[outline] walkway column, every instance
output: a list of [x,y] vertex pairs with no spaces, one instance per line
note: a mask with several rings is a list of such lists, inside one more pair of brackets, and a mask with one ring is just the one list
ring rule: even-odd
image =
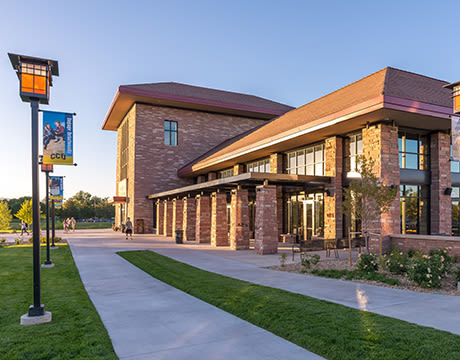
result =
[[181,199],[173,199],[173,216],[172,227],[173,225],[172,232],[172,236],[174,237],[176,233],[176,230],[182,230],[183,222],[183,200]]
[[172,200],[165,200],[164,203],[164,232],[163,234],[167,236],[172,236],[172,225],[173,215]]
[[229,246],[228,237],[227,209],[227,196],[225,192],[214,192],[211,197],[211,245],[215,247],[220,246]]
[[[277,213],[278,235],[279,240],[281,235],[283,231],[283,214],[284,210],[282,186],[277,186]],[[270,155],[270,173],[279,174],[283,174],[283,154],[279,153],[275,153]]]
[[342,193],[343,150],[341,137],[333,137],[325,140],[325,175],[331,177],[331,183],[326,186],[326,193],[324,199],[324,237],[327,239],[343,238],[343,231],[342,210],[341,210],[343,194]]
[[163,200],[158,199],[156,204],[157,208],[156,217],[157,215],[157,222],[156,220],[157,226],[157,234],[160,235],[164,235],[164,204]]
[[211,208],[210,197],[205,195],[198,195],[196,198],[196,241],[199,243],[211,243]]
[[[399,159],[398,136],[398,128],[390,124],[385,124],[381,123],[379,124],[370,125],[362,130],[363,144],[363,155],[368,159],[373,159],[375,162],[374,172],[384,185],[393,185],[397,187],[398,193],[388,212],[375,221],[375,227],[380,230],[383,236],[383,251],[388,250],[390,245],[389,235],[400,233],[400,199],[399,194],[400,176]],[[370,251],[377,253],[379,249],[379,239],[372,239],[369,244]]]
[[183,228],[184,232],[183,237],[184,241],[195,241],[195,237],[196,215],[196,211],[195,198],[187,197],[183,197]]
[[431,234],[451,235],[452,229],[452,214],[451,195],[445,195],[445,189],[452,187],[451,181],[450,160],[450,135],[439,132],[431,135],[430,140],[430,144],[431,150],[430,154],[431,158],[431,226]]
[[230,240],[230,247],[235,250],[249,249],[249,220],[248,197],[248,189],[243,189],[239,188],[232,190],[231,205],[231,217]]
[[278,245],[278,241],[277,210],[277,195],[276,186],[271,185],[256,186],[256,203],[255,236],[255,252],[261,255],[277,253]]

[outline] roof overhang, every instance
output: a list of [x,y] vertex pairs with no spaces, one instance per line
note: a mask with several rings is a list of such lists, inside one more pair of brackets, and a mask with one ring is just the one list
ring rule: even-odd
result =
[[103,130],[117,130],[126,114],[135,103],[141,103],[159,106],[164,106],[218,113],[267,120],[285,113],[286,111],[240,104],[231,103],[222,101],[213,100],[176,95],[172,94],[135,89],[125,86],[120,86],[117,91],[104,120],[102,127]]
[[451,108],[404,99],[382,95],[346,109],[315,120],[255,143],[215,157],[211,156],[196,163],[188,165],[178,170],[177,174],[181,177],[191,177],[230,167],[238,163],[242,163],[268,156],[273,153],[284,152],[294,148],[321,141],[332,136],[347,134],[370,124],[383,121],[395,122],[398,126],[433,131],[437,130],[448,131],[451,125],[450,117],[453,113]]
[[331,178],[326,176],[291,175],[291,174],[257,173],[246,173],[242,174],[220,179],[205,182],[149,195],[147,199],[158,199],[182,196],[192,196],[206,192],[212,192],[218,190],[227,190],[234,189],[238,186],[252,186],[252,187],[266,183],[273,185],[298,186],[306,188],[323,188],[325,184],[330,183]]
[[128,198],[125,196],[114,196],[109,198],[108,202],[114,205],[117,204],[126,203],[128,202]]

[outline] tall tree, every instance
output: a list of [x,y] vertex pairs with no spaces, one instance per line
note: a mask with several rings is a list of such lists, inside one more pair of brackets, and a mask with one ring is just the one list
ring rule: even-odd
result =
[[0,229],[2,230],[6,230],[10,229],[10,224],[12,219],[12,215],[10,210],[6,201],[0,201]]
[[32,211],[32,199],[28,200],[24,200],[19,210],[15,215],[18,219],[23,220],[28,224],[32,224],[33,220]]

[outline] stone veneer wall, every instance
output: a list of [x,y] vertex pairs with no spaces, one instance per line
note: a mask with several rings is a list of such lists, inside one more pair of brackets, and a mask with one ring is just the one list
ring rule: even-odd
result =
[[451,187],[450,150],[450,135],[439,132],[431,135],[430,141],[431,173],[431,201],[430,205],[431,217],[431,234],[450,235],[452,230],[452,213],[451,196],[444,194],[445,189]]
[[231,198],[231,217],[230,240],[230,247],[235,250],[249,249],[249,220],[248,197],[248,189],[236,189],[232,191]]
[[437,250],[443,248],[448,248],[451,255],[456,255],[460,257],[460,237],[444,236],[422,235],[416,235],[403,234],[399,235],[395,235],[391,236],[391,245],[395,246],[399,249],[406,252],[410,249],[421,250],[425,254],[429,254],[429,250]]
[[279,238],[277,220],[277,193],[276,186],[270,185],[256,186],[256,203],[255,236],[255,252],[261,255],[278,253],[278,242]]
[[216,192],[211,195],[211,246],[229,246],[228,235],[227,208],[227,196],[225,192]]
[[211,243],[211,207],[210,196],[206,195],[198,195],[196,198],[196,241],[199,243]]

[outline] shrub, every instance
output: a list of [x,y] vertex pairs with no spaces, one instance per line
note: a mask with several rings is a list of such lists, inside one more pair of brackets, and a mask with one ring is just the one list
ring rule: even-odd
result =
[[454,269],[453,273],[455,276],[455,278],[456,282],[460,282],[460,268],[458,265],[455,270]]
[[[286,260],[287,256],[287,254],[286,253],[282,253],[281,255],[280,253],[280,263],[281,267],[284,267],[285,265]],[[56,242],[56,239],[55,240]]]
[[369,253],[362,253],[364,254],[360,254],[358,262],[356,263],[356,267],[357,271],[361,273],[365,273],[376,272],[378,269],[378,262],[377,257],[375,254]]
[[439,255],[432,256],[422,255],[418,256],[414,259],[412,268],[408,271],[409,279],[423,287],[430,288],[437,288],[441,287],[441,280],[443,272],[442,271],[443,267],[441,259]]
[[451,270],[453,262],[454,262],[454,258],[450,256],[449,251],[448,249],[444,248],[437,250],[430,250],[429,254],[432,260],[437,262],[440,263],[440,268],[442,278],[443,277]]
[[316,265],[320,260],[320,256],[316,254],[312,255],[309,255],[305,254],[301,262],[301,265],[305,268],[303,272],[306,272],[306,269],[310,269],[311,267],[311,265]]
[[390,253],[384,255],[384,265],[391,273],[396,274],[404,274],[408,271],[410,263],[409,258],[407,255],[395,248],[390,251]]
[[312,274],[328,278],[332,278],[339,279],[348,274],[348,270],[328,269],[321,270],[315,269],[311,271],[311,275]]

